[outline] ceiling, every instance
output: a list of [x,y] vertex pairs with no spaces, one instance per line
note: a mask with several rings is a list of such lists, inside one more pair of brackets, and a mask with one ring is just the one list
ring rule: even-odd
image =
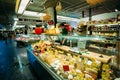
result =
[[[46,8],[53,6],[55,6],[55,4],[59,1],[61,2],[62,6],[62,10],[56,13],[59,15],[75,18],[76,18],[80,19],[82,16],[82,11],[84,11],[84,16],[87,17],[88,17],[89,13],[89,8],[92,8],[92,15],[96,15],[98,14],[110,12],[114,12],[115,8],[116,9],[120,10],[120,0],[107,0],[103,3],[99,4],[95,6],[92,6],[87,3],[86,0],[73,0],[75,1],[71,0],[31,0],[31,2],[27,5],[26,10],[28,11],[32,11],[40,13],[40,12],[44,12],[44,13],[46,12]],[[34,17],[21,15],[15,14],[15,4],[16,0],[0,0],[0,23],[3,24],[7,24],[7,25],[11,24],[13,20],[13,16],[17,15],[18,17],[19,19],[19,17],[22,18],[39,19],[38,17]],[[20,24],[22,24],[21,22]]]
[[28,11],[32,11],[39,12],[37,13],[44,12],[45,14],[46,8],[47,8],[51,6],[55,6],[56,2],[60,1],[62,6],[62,11],[57,12],[58,16],[59,15],[70,17],[76,18],[80,19],[82,16],[82,11],[84,11],[84,17],[88,17],[89,15],[89,8],[92,8],[92,15],[96,15],[98,14],[110,12],[114,12],[115,8],[116,9],[120,10],[120,0],[107,0],[103,3],[101,3],[95,6],[92,6],[87,3],[86,0],[73,0],[75,1],[71,0],[30,0],[33,2],[29,4],[26,9]]

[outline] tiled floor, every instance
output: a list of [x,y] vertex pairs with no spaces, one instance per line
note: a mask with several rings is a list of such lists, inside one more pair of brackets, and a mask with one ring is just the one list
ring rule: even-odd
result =
[[32,68],[29,63],[27,59],[27,57],[26,48],[19,48],[15,46],[15,42],[9,40],[7,44],[4,42],[6,41],[0,40],[0,80],[38,80],[36,75],[32,69]]

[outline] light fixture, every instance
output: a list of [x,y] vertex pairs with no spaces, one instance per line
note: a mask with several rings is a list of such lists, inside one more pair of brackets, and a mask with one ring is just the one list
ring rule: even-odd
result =
[[13,28],[15,28],[17,24],[17,21],[15,21],[13,25]]
[[115,12],[118,12],[118,9],[115,9]]
[[[47,15],[44,13],[40,13],[31,11],[27,11],[25,10],[23,14],[23,15],[28,16],[39,17]],[[62,16],[57,16],[57,19],[62,20],[73,21],[77,21],[77,23],[80,19],[68,17]]]
[[30,0],[21,0],[18,10],[17,14],[18,12],[18,14],[22,14],[26,8],[26,7]]
[[14,21],[18,21],[18,18],[14,18]]
[[57,19],[60,20],[73,21],[79,22],[80,20],[80,19],[68,17],[62,16],[57,16]]
[[96,5],[104,2],[107,0],[86,0],[88,4],[92,5]]
[[41,13],[30,11],[24,11],[23,15],[36,17],[44,16],[45,14],[46,13]]

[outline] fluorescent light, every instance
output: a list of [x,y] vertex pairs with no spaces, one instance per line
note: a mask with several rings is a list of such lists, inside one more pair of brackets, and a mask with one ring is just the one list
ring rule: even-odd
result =
[[46,13],[41,13],[30,11],[24,11],[23,15],[36,17],[44,16],[45,14]]
[[16,28],[20,28],[25,27],[25,25],[16,25]]
[[22,14],[30,0],[21,0],[20,5],[18,10],[18,14]]
[[62,16],[57,16],[57,19],[60,20],[73,21],[77,21],[77,23],[80,19],[68,17]]
[[16,24],[17,26],[17,21],[15,21],[13,25],[12,30],[15,30]]
[[[28,16],[39,17],[47,15],[45,13],[41,13],[30,11],[24,11],[23,15]],[[67,17],[63,16],[57,16],[57,19],[60,20],[73,21],[77,21],[77,22],[81,19]]]
[[15,21],[13,26],[14,28],[17,24],[17,21]]
[[115,12],[118,12],[118,9],[115,9]]
[[18,18],[14,18],[14,21],[18,21]]

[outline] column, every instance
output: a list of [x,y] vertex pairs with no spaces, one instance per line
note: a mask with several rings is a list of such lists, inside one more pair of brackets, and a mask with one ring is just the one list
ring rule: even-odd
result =
[[89,8],[89,21],[92,21],[92,10],[93,9]]
[[51,20],[55,21],[54,22],[54,26],[56,26],[57,20],[57,16],[55,7],[50,7],[46,9],[48,10],[47,11],[50,16],[51,16]]

